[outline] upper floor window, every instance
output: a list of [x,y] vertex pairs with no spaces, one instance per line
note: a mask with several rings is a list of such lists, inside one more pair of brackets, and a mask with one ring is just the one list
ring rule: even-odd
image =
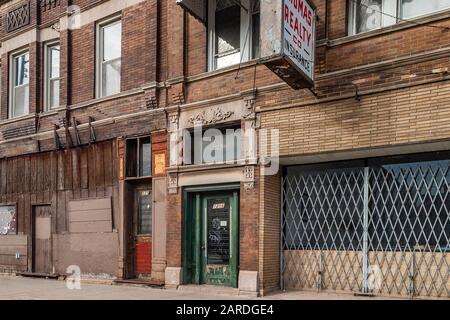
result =
[[104,97],[120,93],[121,87],[121,48],[122,28],[120,20],[114,19],[99,24],[97,32],[98,36],[97,53],[97,97]]
[[20,53],[11,55],[11,60],[10,85],[11,83],[10,92],[10,106],[9,117],[12,118],[23,116],[29,114],[29,79],[30,75],[29,70],[29,52],[22,52]]
[[403,19],[409,19],[425,15],[450,8],[450,0],[349,0],[349,34],[356,34],[373,30],[395,24]]
[[152,174],[152,146],[150,137],[142,137],[136,138],[128,139],[126,145],[126,174],[127,178],[146,177],[150,177]]
[[241,62],[257,58],[259,56],[260,8],[260,0],[213,0],[209,2],[208,15],[209,45],[209,70],[214,70],[237,64]]
[[47,110],[50,110],[59,107],[60,85],[60,48],[59,44],[51,44],[46,47],[46,57],[45,64],[46,62],[45,75],[45,103]]

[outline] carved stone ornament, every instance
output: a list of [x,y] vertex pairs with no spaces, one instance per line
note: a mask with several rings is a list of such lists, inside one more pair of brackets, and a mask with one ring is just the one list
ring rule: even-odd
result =
[[250,191],[254,189],[255,181],[255,167],[253,166],[246,166],[243,171],[244,179],[244,187],[245,191]]
[[245,180],[251,180],[253,181],[255,177],[255,170],[254,166],[246,166],[244,169],[244,176]]
[[7,32],[11,32],[30,24],[30,5],[29,1],[22,4],[18,7],[12,10],[7,13],[7,24],[6,28]]
[[168,180],[168,185],[169,193],[172,194],[177,193],[178,185],[178,174],[176,173],[169,173]]
[[244,98],[245,114],[244,112],[243,119],[251,119],[255,117],[255,101],[254,97],[247,97],[249,98]]
[[174,124],[178,124],[179,118],[178,114],[174,114],[169,116],[170,120],[171,123]]
[[244,190],[247,191],[251,191],[253,190],[255,186],[254,187],[254,182],[245,182],[244,185]]
[[57,32],[60,32],[60,24],[61,23],[58,22],[54,23],[51,27],[51,29]]
[[216,124],[216,123],[224,121],[228,119],[235,114],[231,111],[224,111],[219,108],[209,112],[203,111],[197,115],[195,116],[190,117],[188,121],[189,123],[195,125],[200,124],[205,125]]

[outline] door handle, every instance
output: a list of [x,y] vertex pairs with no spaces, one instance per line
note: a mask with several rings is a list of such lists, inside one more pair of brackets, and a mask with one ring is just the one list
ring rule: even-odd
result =
[[201,250],[205,251],[206,248],[203,244],[201,247]]

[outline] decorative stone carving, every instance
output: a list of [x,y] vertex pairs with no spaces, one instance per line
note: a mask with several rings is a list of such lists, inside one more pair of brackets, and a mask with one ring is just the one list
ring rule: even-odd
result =
[[11,32],[30,24],[30,2],[27,2],[12,10],[7,13],[7,24],[6,28],[7,32]]
[[255,181],[255,167],[253,166],[246,166],[243,171],[244,179],[244,187],[245,191],[250,191],[254,189]]
[[168,180],[168,186],[169,192],[170,194],[174,194],[177,193],[178,187],[178,173],[169,173]]
[[178,124],[179,118],[178,114],[173,114],[169,116],[170,120],[171,123],[174,124]]
[[255,177],[255,170],[254,166],[246,166],[244,169],[244,178],[247,180],[251,180],[253,181]]
[[57,7],[61,5],[61,0],[40,0],[41,11],[44,12],[48,10],[50,10]]
[[245,184],[244,182],[244,187],[245,191],[250,191],[254,189],[254,182],[246,182]]
[[60,32],[60,22],[58,22],[54,23],[51,27],[51,29],[57,32]]
[[250,119],[254,119],[255,117],[255,99],[253,96],[249,96],[249,97],[244,98],[244,103],[245,111],[243,117],[244,120]]
[[219,122],[225,121],[234,115],[234,111],[224,111],[219,108],[216,109],[209,112],[205,111],[203,111],[195,116],[190,117],[188,121],[189,123],[194,125],[199,124],[206,125],[215,124]]

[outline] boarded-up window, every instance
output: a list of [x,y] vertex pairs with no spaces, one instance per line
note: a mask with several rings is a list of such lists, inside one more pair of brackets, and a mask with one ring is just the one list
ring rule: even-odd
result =
[[69,224],[69,233],[112,233],[112,207],[110,198],[106,198],[104,199],[73,201],[69,202],[68,206]]
[[0,235],[12,235],[17,233],[17,224],[16,207],[14,206],[0,206]]

